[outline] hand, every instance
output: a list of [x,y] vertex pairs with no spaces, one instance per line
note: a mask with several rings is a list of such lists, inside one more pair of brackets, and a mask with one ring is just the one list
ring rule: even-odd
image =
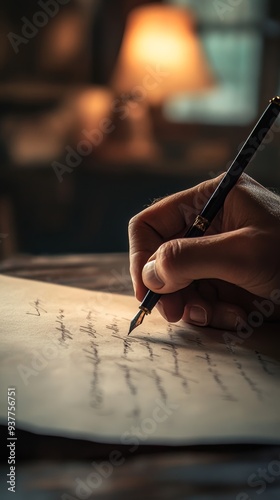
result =
[[142,300],[148,288],[163,295],[157,305],[160,312],[170,323],[182,319],[186,322],[202,326],[208,325],[218,328],[234,330],[239,326],[241,317],[245,322],[251,311],[261,311],[264,320],[280,320],[280,197],[269,191],[244,173],[226,199],[223,207],[203,237],[197,238],[183,238],[184,234],[213,192],[220,181],[222,176],[202,183],[192,188],[167,197],[157,202],[131,219],[129,226],[130,256],[130,270],[136,296],[138,300]]

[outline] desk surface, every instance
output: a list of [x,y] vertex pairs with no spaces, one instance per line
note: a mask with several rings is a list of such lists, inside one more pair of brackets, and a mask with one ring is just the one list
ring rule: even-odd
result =
[[[16,465],[16,499],[28,500],[89,499],[115,500],[119,498],[125,500],[149,499],[234,500],[249,500],[259,498],[266,500],[280,499],[280,447],[214,446],[210,447],[186,447],[169,450],[156,447],[148,453],[142,448],[141,453],[136,453],[125,459],[124,463],[118,467],[105,466],[106,456],[101,460],[75,458],[75,453],[69,454],[69,459],[60,458],[66,454],[50,458],[47,454],[33,461],[21,459]],[[101,290],[111,293],[133,294],[129,273],[129,265],[127,255],[121,254],[103,254],[97,255],[46,257],[36,257],[20,256],[0,263],[0,272],[9,275],[51,282],[88,289]],[[7,466],[4,460],[0,465],[1,486],[0,484],[1,499],[11,498],[6,482]],[[262,470],[266,478],[259,479]],[[102,477],[102,462],[105,469]],[[81,490],[76,490],[79,483]]]

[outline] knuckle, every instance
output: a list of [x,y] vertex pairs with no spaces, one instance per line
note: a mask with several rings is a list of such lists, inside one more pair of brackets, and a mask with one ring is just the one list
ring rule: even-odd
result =
[[140,228],[146,225],[147,223],[149,213],[153,210],[154,207],[148,207],[135,215],[129,220],[128,225],[129,229],[134,231],[135,230]]
[[137,225],[138,220],[139,216],[137,215],[133,216],[129,221],[128,226],[129,228],[133,228],[136,224]]
[[139,229],[143,224],[143,218],[142,213],[135,215],[129,220],[128,227],[128,232],[130,237],[134,235]]
[[177,272],[177,261],[178,253],[180,250],[180,245],[179,240],[171,240],[161,245],[158,251],[157,258],[160,262],[161,268],[165,276],[172,277],[176,278]]

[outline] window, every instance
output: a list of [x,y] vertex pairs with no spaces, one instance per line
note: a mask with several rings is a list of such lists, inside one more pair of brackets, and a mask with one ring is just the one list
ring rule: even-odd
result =
[[257,116],[263,44],[263,38],[262,27],[266,19],[267,0],[170,0],[166,3],[186,7],[194,13],[198,24],[200,37],[205,53],[217,79],[217,86],[212,90],[200,96],[182,96],[170,99],[164,106],[164,112],[168,120],[184,123],[191,122],[220,125],[245,125],[253,121]]

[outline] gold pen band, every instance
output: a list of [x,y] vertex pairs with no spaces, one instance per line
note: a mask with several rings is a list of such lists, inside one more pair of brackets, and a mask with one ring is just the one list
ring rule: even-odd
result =
[[149,309],[145,307],[140,305],[139,308],[139,309],[145,313],[147,316],[147,314],[151,314],[151,310],[149,310]]
[[274,97],[268,102],[273,103],[274,103],[280,106],[280,96],[276,96]]
[[205,218],[200,215],[198,215],[195,220],[193,224],[193,225],[204,232],[206,231],[209,225],[209,221]]

